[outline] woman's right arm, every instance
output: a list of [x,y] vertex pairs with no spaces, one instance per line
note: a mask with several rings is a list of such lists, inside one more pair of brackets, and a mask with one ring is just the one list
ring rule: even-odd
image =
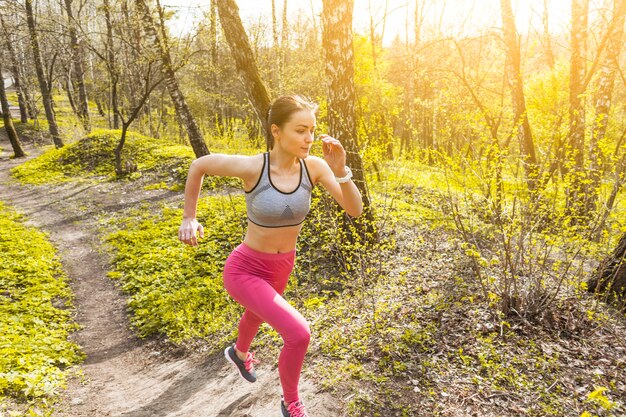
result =
[[254,166],[253,157],[237,155],[209,154],[196,159],[191,163],[186,182],[184,196],[184,203],[183,220],[178,233],[180,241],[193,246],[197,246],[196,230],[200,233],[200,238],[204,238],[204,231],[202,226],[196,219],[196,215],[197,205],[204,176],[206,175],[227,176],[232,176],[241,178],[248,183],[250,174],[254,172]]

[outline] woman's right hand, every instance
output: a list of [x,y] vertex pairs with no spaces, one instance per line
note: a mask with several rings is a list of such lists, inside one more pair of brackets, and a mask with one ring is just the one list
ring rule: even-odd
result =
[[198,245],[198,239],[195,231],[199,232],[199,238],[204,238],[204,230],[202,225],[194,218],[183,218],[182,224],[179,228],[178,233],[178,237],[180,241],[189,245],[196,246]]

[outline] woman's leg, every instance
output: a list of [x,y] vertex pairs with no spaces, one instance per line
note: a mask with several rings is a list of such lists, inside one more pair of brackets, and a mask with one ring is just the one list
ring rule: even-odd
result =
[[262,324],[263,320],[257,316],[248,309],[246,309],[240,320],[238,328],[238,336],[235,345],[237,351],[244,353],[249,351],[252,341],[256,335],[261,324]]
[[280,295],[284,290],[289,273],[281,275],[279,279],[269,282],[260,277],[245,273],[239,268],[233,268],[227,263],[224,272],[224,284],[226,289],[235,300],[247,308],[240,323],[240,332],[236,346],[239,351],[246,352],[261,322],[265,321],[280,334],[284,342],[279,358],[279,372],[285,403],[289,403],[298,400],[298,384],[303,362],[310,340],[310,330],[309,325],[305,318]]

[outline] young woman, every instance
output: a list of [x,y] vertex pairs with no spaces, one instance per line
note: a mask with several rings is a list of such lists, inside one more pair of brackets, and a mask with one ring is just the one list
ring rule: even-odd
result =
[[231,297],[246,308],[239,323],[236,343],[225,350],[225,357],[235,365],[243,378],[251,383],[257,381],[254,366],[258,362],[249,349],[261,323],[266,322],[280,334],[285,342],[277,361],[283,393],[281,408],[283,417],[308,417],[303,404],[299,397],[298,384],[303,363],[310,339],[309,325],[305,318],[282,297],[290,274],[294,266],[296,241],[310,207],[311,191],[320,182],[348,214],[356,217],[362,213],[362,200],[359,191],[351,180],[352,173],[345,163],[347,154],[339,141],[327,135],[320,135],[324,159],[309,155],[316,125],[315,106],[299,96],[282,96],[272,103],[268,115],[268,137],[270,152],[251,156],[213,154],[201,157],[192,162],[186,184],[183,220],[178,232],[181,242],[195,246],[204,235],[203,227],[196,219],[196,208],[204,175],[233,176],[243,180],[247,208],[248,226],[244,240],[230,255],[225,264],[223,274],[224,286]]

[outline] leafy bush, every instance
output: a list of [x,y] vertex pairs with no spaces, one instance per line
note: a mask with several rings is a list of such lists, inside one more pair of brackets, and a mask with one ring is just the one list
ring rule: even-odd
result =
[[55,248],[47,241],[45,233],[26,227],[19,222],[20,216],[9,210],[0,201],[0,401],[5,402],[3,396],[31,400],[35,398],[51,396],[66,383],[66,368],[81,361],[82,355],[78,346],[68,340],[68,334],[78,327],[71,319],[71,293],[67,283],[67,278],[55,253]]

